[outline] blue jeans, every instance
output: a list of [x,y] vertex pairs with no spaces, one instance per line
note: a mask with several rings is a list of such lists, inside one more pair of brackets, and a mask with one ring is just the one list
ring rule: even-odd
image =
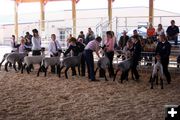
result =
[[88,75],[89,79],[94,80],[95,80],[94,67],[94,62],[93,51],[91,50],[85,50],[84,55],[85,53],[85,58],[88,70]]

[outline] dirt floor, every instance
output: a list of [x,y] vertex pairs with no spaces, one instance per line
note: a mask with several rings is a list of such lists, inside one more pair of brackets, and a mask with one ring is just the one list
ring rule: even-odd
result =
[[42,73],[40,77],[36,77],[36,70],[28,75],[27,73],[22,74],[18,73],[11,69],[8,73],[3,70],[0,71],[0,120],[164,120],[165,114],[165,110],[164,106],[174,104],[180,105],[180,75],[174,76],[170,85],[165,82],[163,91],[160,89],[160,85],[155,87],[152,91],[150,88],[150,84],[148,83],[149,75],[141,73],[141,80],[138,82],[132,80],[126,81],[122,84],[117,81],[113,82],[110,78],[108,82],[102,80],[98,82],[90,82],[84,77],[78,77],[80,76],[73,77],[70,76],[68,80],[66,80],[63,74],[61,78],[59,78],[55,75],[48,73],[47,77],[44,77]]

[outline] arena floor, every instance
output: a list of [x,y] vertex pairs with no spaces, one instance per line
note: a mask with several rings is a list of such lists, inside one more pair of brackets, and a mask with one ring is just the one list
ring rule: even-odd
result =
[[139,82],[134,81],[130,79],[122,84],[117,81],[113,82],[110,78],[107,82],[102,79],[98,82],[90,82],[84,77],[78,77],[80,76],[71,77],[69,74],[69,80],[65,79],[64,74],[60,79],[55,75],[48,73],[47,77],[44,77],[42,73],[40,77],[36,77],[36,70],[28,75],[26,73],[22,74],[18,72],[17,74],[12,68],[9,72],[5,72],[3,68],[0,72],[0,120],[164,120],[165,114],[165,110],[164,106],[173,104],[180,105],[180,75],[173,75],[172,83],[169,85],[165,82],[163,91],[160,89],[160,85],[151,90],[148,82],[149,78],[149,74],[141,73],[141,77]]

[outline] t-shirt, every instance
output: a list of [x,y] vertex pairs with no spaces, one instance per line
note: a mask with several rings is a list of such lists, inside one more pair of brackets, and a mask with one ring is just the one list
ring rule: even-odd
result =
[[168,36],[173,37],[177,34],[179,33],[179,29],[178,26],[173,26],[175,27],[170,26],[166,29],[168,30],[166,31]]
[[155,34],[155,29],[153,28],[148,28],[147,31],[147,36],[150,37],[154,36]]

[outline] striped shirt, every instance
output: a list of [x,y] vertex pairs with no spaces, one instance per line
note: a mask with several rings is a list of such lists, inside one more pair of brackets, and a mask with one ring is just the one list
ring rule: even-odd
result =
[[88,50],[97,51],[95,52],[99,51],[99,47],[100,43],[96,40],[92,40],[94,41],[90,41],[85,48],[85,50]]

